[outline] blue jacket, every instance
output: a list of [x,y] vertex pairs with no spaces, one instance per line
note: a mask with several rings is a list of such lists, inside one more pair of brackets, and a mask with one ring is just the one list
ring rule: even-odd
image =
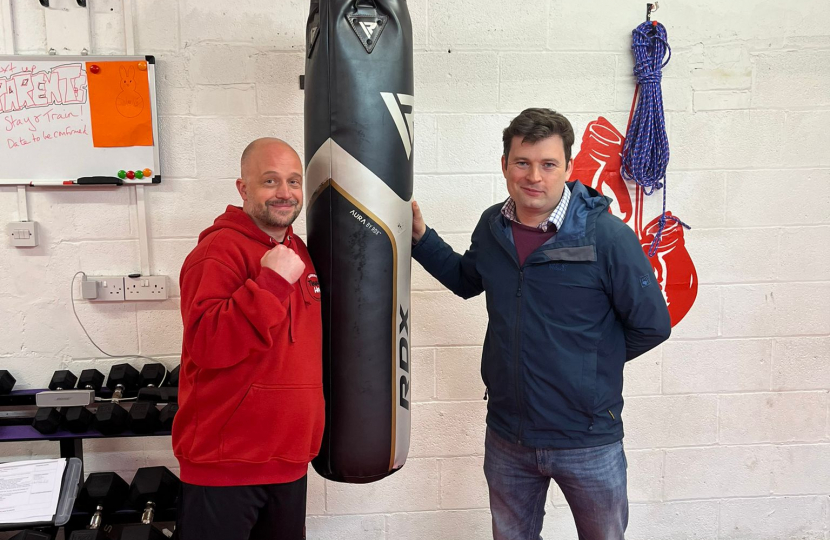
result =
[[413,257],[448,289],[465,299],[485,292],[489,321],[483,348],[481,374],[489,395],[487,425],[502,437],[527,446],[539,448],[582,448],[612,443],[623,438],[622,410],[623,369],[625,362],[646,352],[669,338],[671,325],[666,303],[636,234],[618,218],[608,213],[609,199],[577,181],[566,184],[572,195],[562,227],[555,236],[531,254],[520,267],[509,221],[500,213],[501,203],[486,209],[472,235],[471,247],[463,256],[456,253],[430,228],[412,251]]

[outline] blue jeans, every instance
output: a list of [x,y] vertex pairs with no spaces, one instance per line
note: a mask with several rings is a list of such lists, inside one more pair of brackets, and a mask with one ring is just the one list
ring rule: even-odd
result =
[[488,429],[486,435],[484,469],[488,484],[494,540],[540,540],[548,488],[551,478],[559,485],[571,509],[580,540],[623,540],[628,521],[627,479],[626,475],[627,463],[621,441],[597,447],[574,449],[534,449],[509,442]]

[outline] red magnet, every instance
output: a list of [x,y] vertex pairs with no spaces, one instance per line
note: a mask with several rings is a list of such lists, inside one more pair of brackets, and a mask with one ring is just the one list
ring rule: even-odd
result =
[[93,74],[98,74],[100,71],[100,66],[96,65],[97,64],[92,64],[91,66],[90,64],[89,71]]
[[135,178],[135,172],[133,171],[127,171],[126,175],[128,179],[132,180],[133,179]]

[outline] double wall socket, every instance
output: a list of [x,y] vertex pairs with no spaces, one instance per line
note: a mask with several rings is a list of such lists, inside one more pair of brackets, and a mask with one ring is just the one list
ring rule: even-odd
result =
[[164,300],[168,298],[166,276],[158,276],[124,277],[125,293],[125,297],[127,301],[150,300]]
[[125,300],[124,287],[124,277],[112,276],[110,277],[99,277],[89,278],[82,282],[82,297],[91,301],[106,302],[122,302]]
[[151,301],[164,300],[168,298],[167,277],[162,275],[160,276],[146,276],[134,277],[126,276],[98,277],[89,277],[81,283],[82,298],[95,302]]

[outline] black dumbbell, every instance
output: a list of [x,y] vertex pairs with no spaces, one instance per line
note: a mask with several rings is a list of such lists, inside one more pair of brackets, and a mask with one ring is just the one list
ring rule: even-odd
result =
[[165,403],[178,402],[178,387],[166,388],[149,388],[143,388],[138,391],[137,400],[140,401],[147,401],[157,403]]
[[48,387],[50,390],[55,391],[73,389],[78,379],[70,370],[59,370],[54,372]]
[[169,403],[161,409],[159,416],[159,420],[160,424],[162,430],[167,431],[172,431],[173,421],[179,407],[177,403]]
[[143,365],[139,375],[139,388],[154,387],[160,387],[165,380],[168,373],[166,367],[160,363],[151,363]]
[[[60,426],[63,420],[65,411],[54,407],[47,407],[43,408],[39,408],[31,425],[42,434],[51,434],[56,432]],[[73,389],[77,381],[77,377],[70,371],[66,370],[59,370],[54,372],[48,387],[52,391],[57,391]]]
[[158,429],[159,412],[154,403],[142,402],[142,392],[158,392],[168,376],[168,372],[165,366],[160,363],[150,363],[143,366],[139,375],[139,393],[138,397],[139,403],[134,404],[129,411],[130,427],[135,433],[150,433]]
[[64,416],[64,425],[67,430],[73,433],[83,433],[89,430],[91,426],[95,416],[90,409],[80,406],[66,408],[67,409]]
[[31,530],[24,530],[13,536],[10,540],[53,540],[53,536],[50,534],[44,532]]
[[[78,406],[66,408],[64,415],[64,425],[67,430],[73,433],[83,433],[89,430],[94,419],[94,413],[86,407]],[[97,394],[103,385],[105,377],[98,369],[87,369],[82,371],[77,383],[77,389],[91,390]]]
[[179,375],[180,369],[180,365],[177,365],[174,369],[169,372],[167,379],[164,384],[165,387],[178,387]]
[[45,408],[39,408],[32,422],[32,427],[42,434],[52,434],[56,432],[64,419],[61,413],[57,408],[51,407],[47,407]]
[[138,385],[139,373],[133,366],[125,363],[112,366],[106,385],[113,391],[112,401],[98,407],[95,415],[97,428],[102,434],[111,435],[121,433],[126,429],[129,421],[129,414],[118,403],[123,398],[125,393],[136,389]]
[[133,432],[142,434],[151,433],[158,430],[160,413],[154,402],[142,401],[133,404],[129,412],[130,424],[130,428]]
[[87,369],[82,371],[77,384],[77,388],[80,389],[92,390],[96,393],[98,393],[104,384],[105,377],[98,369]]
[[6,370],[0,370],[0,394],[6,394],[10,393],[16,383],[16,379],[12,376],[10,372]]
[[156,509],[168,509],[172,507],[178,495],[180,483],[179,479],[166,467],[160,466],[158,467],[147,467],[138,469],[130,487],[128,504],[137,510],[142,511],[141,524],[129,525],[125,526],[119,540],[166,540],[167,538],[161,531],[152,525]]
[[90,523],[85,530],[74,531],[69,538],[73,540],[105,540],[108,536],[102,528],[103,515],[105,511],[111,513],[121,508],[129,493],[129,485],[117,474],[113,472],[91,473],[84,483],[76,504],[76,510],[84,511],[93,513]]
[[139,378],[140,374],[134,367],[126,363],[121,363],[113,366],[110,371],[106,386],[113,391],[113,399],[119,399],[123,398],[125,393],[129,391],[134,390],[138,387]]

